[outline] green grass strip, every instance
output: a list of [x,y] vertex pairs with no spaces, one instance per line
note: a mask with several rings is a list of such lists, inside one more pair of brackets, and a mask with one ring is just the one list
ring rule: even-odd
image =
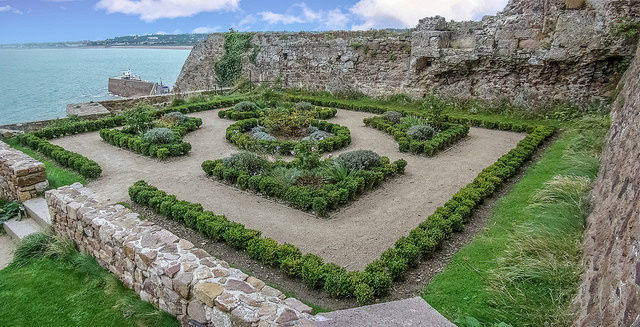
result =
[[[529,234],[532,229],[523,229],[522,226],[533,226],[533,230],[545,228],[553,230],[556,237],[563,234],[567,237],[580,237],[583,228],[581,222],[576,222],[576,215],[542,214],[529,206],[531,196],[555,176],[567,172],[567,160],[566,153],[571,143],[575,141],[575,135],[565,133],[549,147],[543,157],[529,168],[520,182],[515,185],[506,197],[499,200],[485,230],[478,235],[475,239],[456,254],[443,272],[437,275],[424,290],[422,296],[432,306],[450,320],[462,319],[457,322],[463,326],[468,325],[465,321],[469,316],[488,324],[497,324],[503,321],[518,326],[532,325],[533,321],[522,321],[522,312],[510,312],[494,307],[494,297],[488,287],[491,271],[497,267],[497,259],[502,257],[513,241]],[[533,289],[528,289],[532,296],[540,295]],[[545,306],[545,299],[541,299],[537,306]],[[536,285],[541,288],[546,285]],[[528,309],[524,307],[519,311]]]

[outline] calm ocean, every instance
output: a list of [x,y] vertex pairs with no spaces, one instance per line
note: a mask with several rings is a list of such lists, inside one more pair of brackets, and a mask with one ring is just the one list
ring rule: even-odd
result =
[[160,49],[131,49],[97,48],[95,49],[30,49],[24,50],[0,49],[0,125],[21,122],[55,118],[66,116],[66,105],[70,103],[85,102],[117,98],[107,92],[108,78],[120,75],[121,71],[130,69],[147,81],[161,81],[172,88],[189,53],[189,50]]

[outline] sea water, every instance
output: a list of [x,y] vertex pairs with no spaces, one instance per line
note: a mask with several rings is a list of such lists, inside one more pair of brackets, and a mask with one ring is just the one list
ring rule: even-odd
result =
[[119,98],[108,93],[108,78],[121,75],[121,71],[130,69],[144,80],[162,82],[172,88],[189,53],[189,50],[166,49],[97,48],[89,49],[0,49],[0,125],[29,121],[66,117],[66,104],[73,103],[95,101]]

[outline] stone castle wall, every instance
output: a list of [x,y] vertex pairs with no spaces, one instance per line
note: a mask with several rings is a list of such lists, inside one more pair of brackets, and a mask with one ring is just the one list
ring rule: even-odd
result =
[[150,82],[137,80],[125,80],[118,78],[109,78],[108,85],[108,91],[119,96],[126,97],[148,96],[152,94],[156,87],[157,83]]
[[47,177],[44,164],[34,159],[20,151],[13,149],[5,143],[0,140],[0,198],[13,201],[17,200],[23,202],[36,197],[48,187]]
[[287,298],[280,292],[254,277],[250,277],[239,270],[231,267],[225,262],[214,258],[202,249],[195,248],[193,244],[148,221],[140,220],[139,215],[120,205],[113,205],[79,183],[46,192],[46,199],[51,214],[53,228],[56,233],[73,239],[81,250],[95,257],[101,265],[120,278],[124,284],[140,295],[141,299],[152,303],[157,307],[176,316],[184,326],[269,326],[273,325],[292,326],[315,325],[310,308],[294,298]]
[[[285,86],[334,91],[349,88],[356,89],[375,96],[402,93],[418,96],[431,92],[452,98],[508,99],[523,105],[554,100],[589,101],[609,97],[633,52],[632,43],[610,37],[610,27],[630,17],[640,17],[640,0],[511,0],[504,11],[494,16],[488,16],[479,22],[448,22],[439,17],[422,19],[416,28],[403,33],[384,31],[307,33],[255,33],[252,42],[258,49],[255,59],[251,50],[243,58],[243,76],[255,80],[274,80],[279,77]],[[213,88],[216,83],[214,65],[224,54],[224,38],[222,34],[212,34],[207,40],[195,46],[186,62],[176,83],[176,88],[181,91]]]
[[640,47],[638,47],[635,61],[623,80],[624,87],[612,110],[612,126],[607,137],[607,142],[601,157],[601,165],[598,178],[592,194],[592,212],[588,218],[588,224],[584,242],[584,260],[585,270],[575,305],[578,315],[576,326],[640,326],[640,174],[640,87]]

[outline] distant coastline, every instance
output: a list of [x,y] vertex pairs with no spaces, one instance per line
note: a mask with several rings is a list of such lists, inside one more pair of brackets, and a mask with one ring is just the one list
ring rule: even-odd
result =
[[194,47],[192,46],[85,46],[81,47],[77,47],[81,49],[94,48],[109,48],[130,49],[149,49],[182,50],[190,50]]

